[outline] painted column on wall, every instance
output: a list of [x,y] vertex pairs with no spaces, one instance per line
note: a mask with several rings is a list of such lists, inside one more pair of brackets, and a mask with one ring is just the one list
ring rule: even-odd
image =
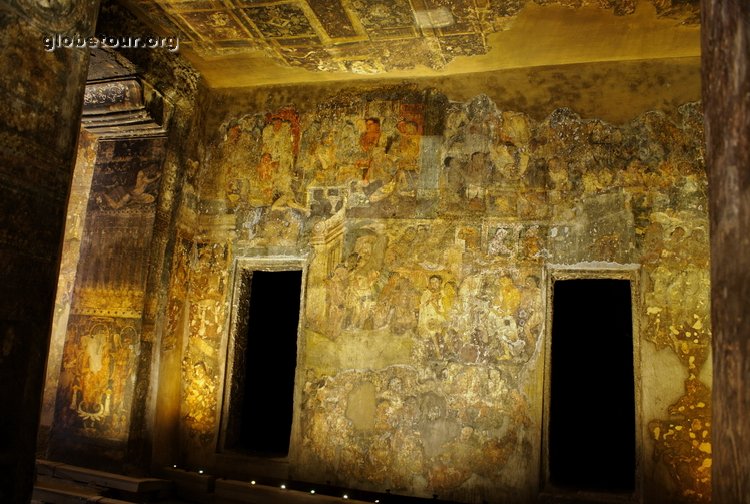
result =
[[156,205],[164,156],[164,137],[99,140],[83,231],[62,358],[49,451],[51,458],[87,464],[94,458],[113,467],[123,462],[125,445],[128,439],[133,395],[137,374],[135,370],[141,339],[144,299]]

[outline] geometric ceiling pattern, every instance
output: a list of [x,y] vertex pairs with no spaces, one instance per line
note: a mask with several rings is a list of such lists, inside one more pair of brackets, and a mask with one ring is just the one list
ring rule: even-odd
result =
[[[231,54],[259,52],[282,66],[303,68],[307,70],[369,74],[410,68],[420,65],[439,70],[456,57],[486,54],[489,49],[487,40],[490,34],[508,29],[527,3],[578,8],[585,6],[606,9],[619,16],[634,14],[639,0],[274,0],[125,0],[129,5],[142,13],[144,21],[163,34],[180,36],[180,45],[188,46],[199,55],[208,58]],[[659,16],[674,19],[675,23],[696,24],[700,21],[699,0],[650,0]]]

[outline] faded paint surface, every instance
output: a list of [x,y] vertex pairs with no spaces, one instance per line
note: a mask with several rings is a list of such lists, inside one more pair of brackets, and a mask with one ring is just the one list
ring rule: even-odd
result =
[[[437,91],[384,88],[361,93],[341,92],[298,109],[287,106],[251,113],[235,110],[213,119],[198,160],[191,161],[198,198],[184,222],[192,222],[195,239],[180,238],[175,249],[166,341],[182,350],[182,449],[186,460],[209,461],[217,441],[228,336],[232,258],[305,255],[309,260],[297,376],[300,395],[289,460],[293,478],[470,502],[527,502],[538,490],[541,448],[545,317],[544,266],[588,262],[640,264],[641,304],[635,307],[640,324],[641,363],[644,494],[647,502],[708,502],[710,490],[710,387],[703,372],[710,343],[706,192],[700,106],[687,103],[670,116],[652,111],[622,126],[582,118],[563,108],[539,122],[520,112],[498,110],[489,98],[481,95],[466,103],[450,102]],[[685,384],[679,389],[657,386],[665,380]]]

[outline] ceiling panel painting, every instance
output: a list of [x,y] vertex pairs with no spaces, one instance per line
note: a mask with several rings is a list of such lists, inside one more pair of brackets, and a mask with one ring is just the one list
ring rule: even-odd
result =
[[350,16],[340,0],[317,0],[309,2],[310,7],[314,15],[319,21],[329,37],[333,39],[355,37],[363,34],[357,31]]
[[439,71],[457,57],[487,54],[490,50],[490,36],[511,29],[525,9],[595,9],[616,16],[635,16],[638,10],[649,9],[658,17],[671,19],[676,27],[699,23],[699,0],[176,0],[122,0],[144,14],[144,21],[163,33],[180,36],[183,44],[202,58],[207,59],[252,53],[258,57],[267,58],[282,67],[297,67],[316,72],[379,73],[402,69],[424,68]]
[[182,12],[178,14],[202,39],[209,41],[233,40],[249,38],[249,33],[244,29],[240,23],[231,13],[220,10],[209,10],[207,11],[198,11]]
[[258,29],[262,37],[270,39],[293,37],[303,37],[312,44],[315,36],[315,31],[301,6],[292,2],[287,4],[261,5],[242,9]]

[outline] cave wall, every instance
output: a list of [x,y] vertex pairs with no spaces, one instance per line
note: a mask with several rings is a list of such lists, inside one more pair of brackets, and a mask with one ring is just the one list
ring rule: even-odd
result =
[[189,212],[192,234],[177,229],[163,344],[181,355],[180,463],[194,467],[216,464],[224,396],[227,352],[233,352],[230,322],[236,259],[303,258],[307,265],[289,473],[295,479],[469,502],[527,502],[539,491],[542,446],[547,278],[550,268],[564,266],[597,272],[626,267],[637,270],[637,379],[641,391],[638,415],[643,446],[640,473],[647,502],[708,502],[710,491],[710,338],[706,176],[703,164],[702,117],[699,104],[688,103],[667,114],[653,110],[619,126],[560,108],[541,121],[517,111],[499,109],[484,95],[460,103],[428,88],[379,86],[363,92],[341,90],[309,103],[301,92],[296,105],[240,110],[231,95],[214,96],[204,142],[189,162],[196,172],[195,201]]

